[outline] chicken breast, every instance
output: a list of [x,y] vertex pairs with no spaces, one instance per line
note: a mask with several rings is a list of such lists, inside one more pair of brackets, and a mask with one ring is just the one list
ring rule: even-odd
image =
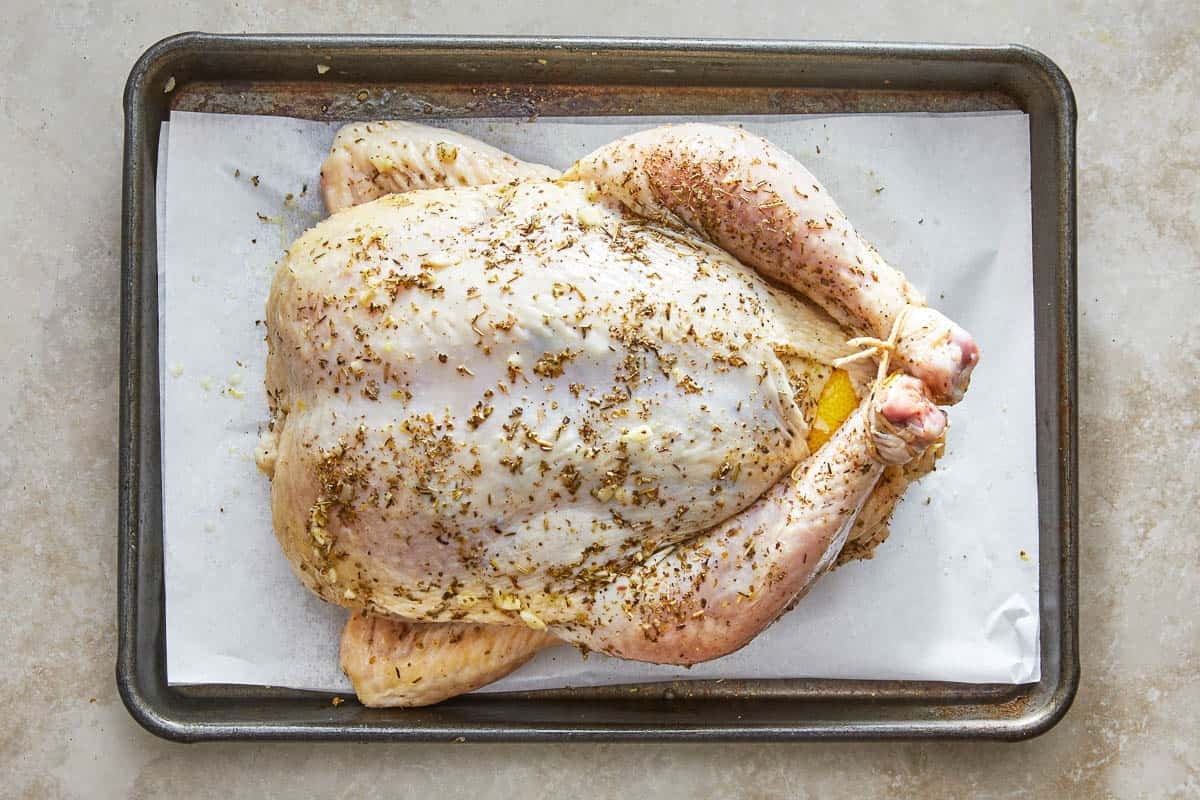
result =
[[[755,272],[692,234],[647,224],[600,200],[581,182],[527,181],[470,190],[431,190],[388,197],[338,213],[296,241],[277,275],[267,312],[272,356],[268,379],[277,432],[273,509],[288,555],[305,566],[303,577],[323,596],[412,619],[507,619],[493,601],[497,593],[547,598],[567,592],[592,571],[646,557],[741,511],[807,455],[805,416],[834,358],[852,352],[841,329],[819,311],[762,280]],[[371,552],[371,560],[338,557],[342,553]]]

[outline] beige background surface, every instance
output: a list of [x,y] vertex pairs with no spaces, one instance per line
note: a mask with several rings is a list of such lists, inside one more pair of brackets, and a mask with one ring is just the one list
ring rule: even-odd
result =
[[[1195,317],[1200,300],[1200,93],[1200,5],[1188,0],[1149,4],[1029,2],[1002,11],[999,4],[911,0],[891,8],[790,2],[560,3],[313,2],[9,2],[1,34],[4,193],[0,197],[0,282],[6,293],[0,316],[0,605],[8,614],[0,635],[4,669],[0,675],[0,797],[455,797],[848,797],[1200,797],[1200,631],[1195,620],[1199,590],[1200,328]],[[326,31],[704,35],[1028,43],[1054,58],[1073,81],[1079,107],[1079,284],[1083,684],[1073,711],[1053,732],[1023,744],[947,743],[736,746],[348,746],[299,744],[180,746],[155,740],[130,721],[114,689],[118,271],[122,84],[136,55],[162,36],[188,29],[223,31]]]

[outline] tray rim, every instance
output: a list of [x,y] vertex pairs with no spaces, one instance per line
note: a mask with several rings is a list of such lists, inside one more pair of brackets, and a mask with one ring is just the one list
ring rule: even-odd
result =
[[[175,741],[226,739],[294,739],[528,741],[771,741],[806,739],[982,738],[1015,740],[1033,737],[1051,729],[1068,711],[1079,687],[1077,580],[1076,254],[1075,99],[1067,77],[1046,55],[1022,45],[984,45],[635,37],[526,37],[394,35],[214,34],[191,32],[168,37],[150,46],[133,65],[124,92],[125,129],[122,213],[120,367],[119,380],[118,649],[115,674],[119,693],[131,716],[151,733]],[[1058,495],[1055,506],[1060,563],[1042,566],[1043,591],[1048,569],[1055,569],[1058,641],[1041,644],[1055,648],[1059,660],[1057,673],[1045,668],[1038,684],[1041,699],[1007,716],[947,718],[944,722],[889,720],[706,725],[615,723],[545,724],[490,720],[429,722],[414,717],[405,722],[353,719],[267,724],[224,719],[185,707],[184,695],[167,687],[165,675],[153,674],[139,653],[139,570],[155,568],[142,555],[141,426],[148,380],[158,381],[156,357],[149,366],[142,347],[144,254],[147,234],[141,215],[154,190],[143,188],[148,168],[142,157],[147,135],[141,118],[154,99],[155,79],[199,49],[216,56],[253,48],[282,50],[299,45],[313,50],[372,49],[426,49],[467,52],[588,50],[610,55],[619,50],[694,56],[776,54],[848,61],[988,63],[1015,68],[1039,86],[1042,114],[1052,115],[1055,184],[1053,216],[1056,230],[1054,371],[1056,382]],[[266,702],[295,702],[295,696],[273,699],[266,693]],[[1039,612],[1045,628],[1046,598]]]

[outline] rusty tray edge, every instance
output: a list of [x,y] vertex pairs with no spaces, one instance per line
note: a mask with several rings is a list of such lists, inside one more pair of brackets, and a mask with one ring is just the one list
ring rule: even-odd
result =
[[[1042,54],[1022,46],[674,39],[251,35],[185,33],[148,47],[131,71],[126,85],[122,241],[120,374],[117,685],[130,714],[152,733],[172,740],[287,739],[430,741],[769,741],[807,739],[952,738],[1025,739],[1054,726],[1068,710],[1078,688],[1075,137],[1076,110],[1072,90],[1061,70]],[[669,64],[697,80],[664,84],[680,88],[707,86],[791,87],[855,97],[855,91],[888,100],[893,94],[1000,93],[1030,114],[1035,281],[1039,500],[1041,571],[1042,681],[1022,686],[968,686],[942,683],[845,681],[740,682],[743,696],[695,683],[691,690],[659,685],[630,700],[604,689],[468,696],[433,708],[398,712],[329,705],[329,695],[250,687],[200,687],[185,691],[167,687],[164,667],[158,429],[158,371],[155,280],[154,177],[159,120],[169,111],[163,83],[169,78],[212,75],[223,82],[301,81],[316,57],[351,65],[343,75],[364,84],[388,77],[392,62],[419,57],[451,68],[488,66],[533,85],[552,83],[640,87],[640,82],[608,79],[632,64]],[[554,76],[525,75],[520,66],[540,54],[552,55],[565,72]],[[771,72],[787,67],[782,82]]]

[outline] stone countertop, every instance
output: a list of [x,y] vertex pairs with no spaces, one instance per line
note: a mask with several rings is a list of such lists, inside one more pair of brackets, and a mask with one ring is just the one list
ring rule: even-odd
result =
[[[854,797],[1200,797],[1200,634],[1195,611],[1200,590],[1200,543],[1195,530],[1200,501],[1200,211],[1200,34],[1200,5],[1183,0],[1138,5],[1043,2],[948,4],[923,0],[870,10],[789,2],[540,3],[334,2],[190,2],[186,0],[13,4],[4,26],[5,84],[0,96],[4,133],[0,276],[9,288],[0,320],[0,538],[8,548],[0,572],[0,604],[12,615],[0,634],[6,664],[0,687],[7,713],[0,725],[0,797],[60,797],[457,796]],[[448,745],[168,744],[142,731],[125,712],[114,687],[119,227],[123,82],[139,52],[165,35],[192,29],[219,31],[377,31],[447,33],[655,35],[1026,43],[1054,58],[1073,82],[1079,109],[1079,278],[1082,687],[1066,719],[1043,737],[1022,743],[889,743],[790,745],[473,745],[464,751]]]

